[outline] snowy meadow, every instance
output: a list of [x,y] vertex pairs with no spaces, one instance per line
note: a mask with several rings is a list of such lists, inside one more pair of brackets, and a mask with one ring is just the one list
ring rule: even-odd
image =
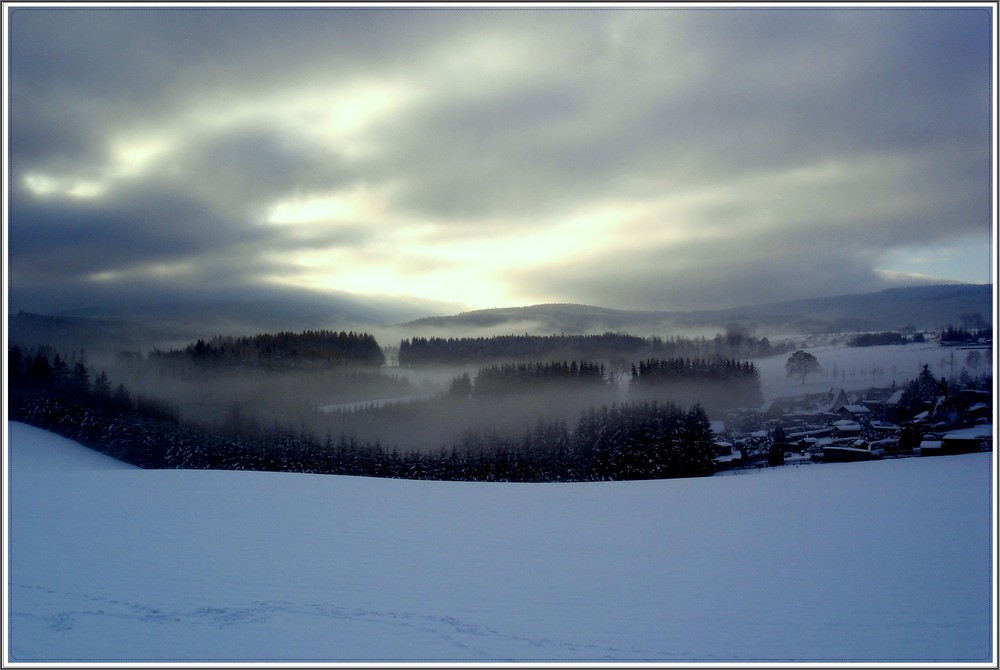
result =
[[564,484],[499,484],[387,480],[303,474],[135,469],[33,427],[9,423],[8,620],[7,663],[71,662],[546,662],[953,662],[988,665],[994,661],[993,454],[776,468],[739,475],[677,480]]

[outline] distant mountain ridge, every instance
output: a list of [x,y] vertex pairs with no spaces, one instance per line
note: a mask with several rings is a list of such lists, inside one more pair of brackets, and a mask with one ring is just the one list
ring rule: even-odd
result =
[[977,315],[984,326],[992,323],[992,285],[945,285],[889,289],[873,293],[825,297],[716,310],[676,311],[621,310],[580,304],[560,303],[470,311],[448,316],[430,316],[389,326],[395,319],[409,317],[425,306],[416,304],[404,309],[403,305],[376,301],[367,303],[359,296],[353,302],[317,299],[293,300],[287,295],[253,302],[221,299],[193,304],[167,304],[129,311],[79,311],[69,314],[47,315],[23,311],[9,316],[8,333],[10,343],[31,346],[45,343],[64,351],[109,352],[179,346],[218,334],[253,335],[258,333],[327,328],[378,331],[383,325],[391,329],[392,335],[376,335],[383,346],[393,343],[394,337],[511,334],[584,334],[622,332],[638,335],[688,335],[697,330],[711,336],[735,324],[759,336],[839,332],[899,330],[905,328],[940,329],[950,325],[960,326]]
[[252,336],[261,333],[326,329],[365,331],[395,321],[414,318],[445,306],[431,301],[358,296],[344,293],[321,293],[273,288],[256,292],[254,296],[207,292],[197,299],[185,300],[153,293],[146,302],[131,301],[120,304],[109,301],[100,306],[75,308],[54,313],[22,309],[9,315],[8,330],[10,343],[25,346],[49,345],[63,351],[110,352],[156,348],[182,347],[198,338],[210,338],[216,335]]
[[427,317],[404,323],[399,326],[424,329],[464,327],[485,329],[532,324],[540,331],[578,333],[612,330],[629,330],[641,333],[650,329],[665,330],[672,328],[715,328],[722,330],[733,323],[764,332],[799,334],[853,331],[915,329],[939,329],[978,317],[983,325],[990,325],[992,314],[992,286],[988,284],[949,284],[888,289],[872,293],[831,296],[713,310],[673,311],[620,310],[594,306],[562,303],[479,310],[449,316]]

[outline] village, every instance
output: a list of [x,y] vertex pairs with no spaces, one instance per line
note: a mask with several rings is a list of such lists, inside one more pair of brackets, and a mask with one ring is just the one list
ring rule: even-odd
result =
[[[872,460],[876,459],[973,453],[992,450],[993,425],[992,378],[987,375],[974,378],[963,369],[961,376],[936,379],[925,364],[919,376],[907,384],[855,389],[832,386],[825,392],[809,392],[770,399],[760,407],[731,410],[713,425],[717,470],[724,471],[792,464]],[[950,340],[945,333],[928,334],[945,350],[966,349],[991,349],[992,340],[967,342]]]

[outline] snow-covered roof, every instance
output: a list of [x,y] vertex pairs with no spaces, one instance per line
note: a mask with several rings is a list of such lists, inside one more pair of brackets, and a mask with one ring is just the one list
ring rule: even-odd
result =
[[871,428],[879,430],[899,430],[899,426],[895,424],[889,422],[881,421],[876,420],[871,422]]
[[830,399],[825,408],[828,411],[832,411],[841,406],[849,403],[849,399],[844,389],[840,388],[835,390],[831,389]]
[[885,403],[890,405],[894,405],[898,404],[901,400],[903,395],[903,390],[899,389],[891,395],[886,399]]
[[849,404],[847,405],[843,405],[841,408],[853,414],[866,414],[870,413],[869,408],[863,405],[855,404]]
[[844,419],[833,422],[834,428],[840,431],[860,431],[862,427],[859,423],[851,420]]

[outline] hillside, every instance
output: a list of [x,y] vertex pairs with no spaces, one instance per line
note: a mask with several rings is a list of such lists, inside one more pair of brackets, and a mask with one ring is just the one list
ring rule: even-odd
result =
[[892,330],[904,328],[935,329],[962,324],[963,315],[979,314],[987,325],[991,320],[992,290],[991,285],[942,285],[892,289],[866,294],[843,295],[715,310],[680,311],[634,311],[568,304],[552,304],[472,311],[450,316],[428,317],[405,323],[400,326],[423,329],[477,328],[523,332],[530,328],[546,333],[556,332],[575,333],[614,331],[618,330],[638,333],[661,332],[688,329],[711,329],[721,331],[731,324],[737,323],[761,333],[796,334],[874,330]]
[[7,658],[12,662],[458,662],[481,661],[658,662],[989,662],[992,654],[991,454],[783,468],[699,479],[571,484],[469,484],[277,473],[130,469],[105,459],[81,458],[82,447],[26,425],[8,424],[10,514]]
[[88,356],[114,353],[118,351],[182,348],[191,342],[216,336],[249,336],[269,332],[313,330],[332,328],[338,330],[367,330],[373,324],[377,325],[417,316],[442,307],[425,302],[410,305],[408,301],[343,295],[318,295],[314,293],[288,290],[264,292],[255,300],[207,295],[187,303],[151,298],[147,304],[97,308],[82,308],[51,314],[22,310],[8,316],[10,344],[28,347],[46,344],[67,352],[84,349]]
[[388,329],[379,327],[405,314],[410,317],[420,306],[375,301],[367,304],[363,299],[324,301],[314,296],[307,300],[269,298],[254,302],[208,300],[191,305],[163,304],[116,310],[78,310],[67,314],[47,315],[22,311],[9,317],[9,342],[30,347],[45,343],[67,352],[83,349],[90,355],[127,350],[180,347],[198,339],[222,335],[253,335],[261,332],[326,328],[374,330],[383,346],[416,334],[481,335],[485,333],[580,334],[614,331],[643,335],[663,335],[699,333],[711,336],[735,323],[759,335],[785,335],[865,330],[893,330],[911,326],[923,330],[963,324],[963,316],[979,314],[987,325],[991,321],[992,289],[991,285],[945,285],[894,289],[869,294],[845,295],[717,310],[681,311],[633,311],[574,304],[550,304],[470,311],[449,316],[430,316],[400,323]]

